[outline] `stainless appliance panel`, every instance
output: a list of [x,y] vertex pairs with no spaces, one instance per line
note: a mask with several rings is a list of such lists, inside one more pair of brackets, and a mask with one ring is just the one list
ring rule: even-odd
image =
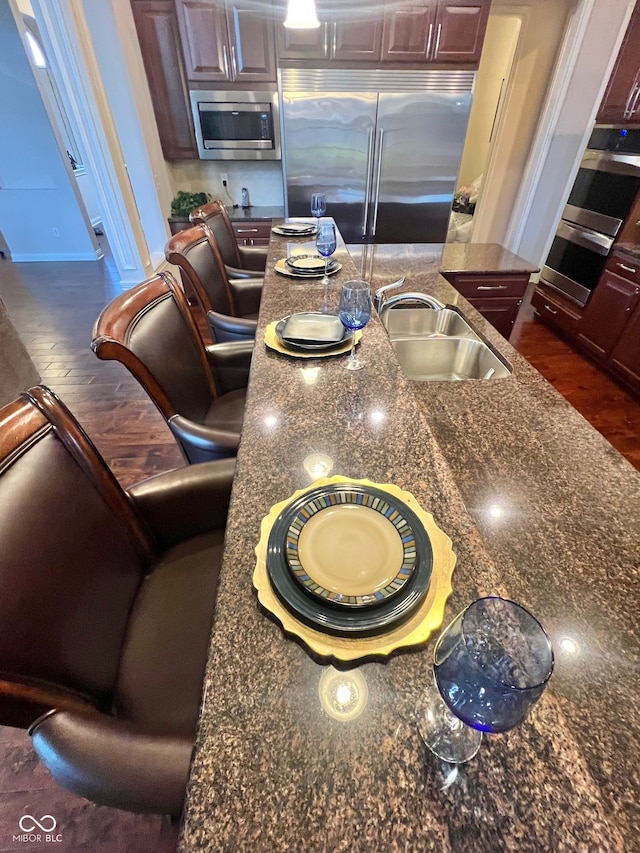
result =
[[568,296],[579,305],[584,306],[588,300],[591,290],[583,286],[571,279],[546,266],[544,266],[541,272],[541,280],[546,284],[566,296]]
[[311,194],[315,191],[325,192],[327,200],[327,214],[334,218],[346,242],[358,242],[366,235],[372,177],[374,139],[378,98],[376,93],[312,92],[283,92],[282,103],[285,131],[285,153],[284,162],[287,190],[287,216],[309,216]]
[[421,72],[281,69],[279,73],[282,116],[283,160],[286,185],[286,213],[290,216],[308,216],[311,192],[322,191],[327,195],[327,214],[334,217],[347,243],[388,242],[444,242],[465,138],[475,73],[471,72]]
[[197,146],[200,159],[234,160],[277,160],[281,159],[280,124],[277,92],[269,89],[257,89],[250,91],[226,91],[190,90],[190,96]]
[[472,94],[467,94],[424,93],[398,94],[385,93],[379,95],[376,152],[373,174],[373,191],[369,233],[373,241],[381,243],[408,242],[446,242],[449,219],[466,132]]

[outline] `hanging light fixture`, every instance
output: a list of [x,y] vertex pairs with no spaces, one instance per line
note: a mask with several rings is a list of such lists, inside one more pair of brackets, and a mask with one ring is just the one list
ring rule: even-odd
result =
[[287,14],[283,25],[287,28],[296,29],[312,29],[320,26],[320,22],[317,16],[315,0],[287,0]]

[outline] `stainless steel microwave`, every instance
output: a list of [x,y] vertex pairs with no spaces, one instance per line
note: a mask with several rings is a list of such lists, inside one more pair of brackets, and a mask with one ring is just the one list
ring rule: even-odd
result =
[[202,159],[229,160],[277,160],[281,158],[280,135],[277,92],[268,90],[236,91],[218,91],[190,90],[190,96],[199,156]]

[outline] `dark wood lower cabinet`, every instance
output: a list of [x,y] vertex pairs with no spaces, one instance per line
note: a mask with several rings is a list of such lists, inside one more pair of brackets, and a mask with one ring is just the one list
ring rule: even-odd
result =
[[578,340],[585,348],[601,358],[607,359],[628,324],[632,312],[640,300],[640,286],[617,275],[606,269],[587,305],[578,329]]
[[592,357],[598,364],[620,380],[633,391],[640,392],[640,264],[614,252],[610,257],[603,273],[585,308],[580,308],[542,283],[538,284],[532,299],[532,304],[543,321],[561,333],[573,344]]
[[529,281],[529,274],[525,273],[520,274],[516,273],[504,274],[499,273],[471,274],[442,272],[443,276],[508,340],[511,333]]
[[259,245],[269,246],[271,231],[271,221],[232,221],[233,228],[239,243],[246,246]]

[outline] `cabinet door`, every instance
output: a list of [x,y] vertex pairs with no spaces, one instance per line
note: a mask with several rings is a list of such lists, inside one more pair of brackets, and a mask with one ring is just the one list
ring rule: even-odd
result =
[[231,71],[226,20],[224,5],[203,0],[176,0],[176,8],[188,80],[201,81],[231,81]]
[[495,329],[507,339],[510,336],[522,302],[522,298],[489,298],[472,298],[468,300],[484,318],[488,320]]
[[636,308],[611,354],[610,365],[621,377],[638,390],[640,390],[640,308]]
[[132,0],[131,6],[154,110],[163,152],[167,160],[194,158],[198,157],[184,71],[176,11],[174,0]]
[[479,63],[491,3],[486,0],[458,0],[452,3],[440,2],[438,7],[432,51],[432,60],[440,62]]
[[332,26],[331,59],[342,60],[379,61],[381,57],[383,23],[381,15],[376,14],[375,9],[367,12],[366,17],[359,21],[336,21]]
[[276,80],[275,41],[272,18],[268,5],[262,10],[257,10],[250,0],[227,0],[227,21],[230,38],[230,61],[233,81],[256,81],[271,82]]
[[332,16],[329,3],[322,0],[317,0],[316,5],[317,12],[320,22],[320,27],[313,29],[292,29],[286,28],[279,23],[276,28],[277,33],[278,55],[280,59],[289,60],[328,60],[330,55],[330,44],[332,32]]
[[631,313],[640,299],[640,286],[606,270],[588,303],[578,329],[578,341],[600,358],[607,358],[617,342],[629,320]]
[[640,108],[640,5],[637,5],[633,13],[597,116],[597,123],[614,123],[627,122]]
[[426,61],[433,49],[436,12],[436,3],[423,0],[413,0],[409,3],[392,4],[385,9],[382,45],[382,60],[386,62],[399,63],[399,62],[422,63]]

